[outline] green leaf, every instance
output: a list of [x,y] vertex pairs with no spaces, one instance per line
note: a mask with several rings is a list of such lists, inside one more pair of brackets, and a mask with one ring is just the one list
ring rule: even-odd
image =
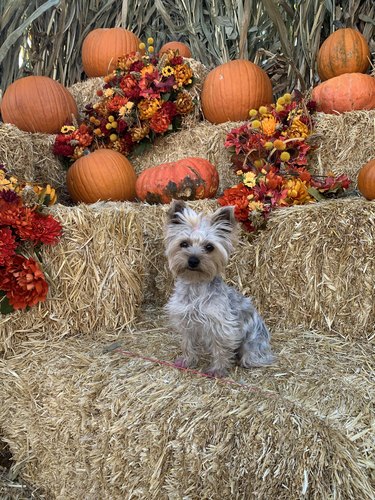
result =
[[6,295],[6,292],[0,290],[0,313],[3,314],[8,314],[14,312],[14,310],[13,306],[11,306]]
[[309,187],[307,191],[308,191],[308,193],[318,201],[321,201],[325,199],[323,195],[315,188],[313,187]]

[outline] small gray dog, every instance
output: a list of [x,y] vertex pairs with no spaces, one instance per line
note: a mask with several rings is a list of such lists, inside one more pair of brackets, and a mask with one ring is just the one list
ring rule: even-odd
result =
[[174,291],[165,307],[175,331],[182,333],[182,357],[176,359],[175,365],[179,367],[192,367],[196,365],[202,351],[210,356],[211,364],[206,373],[211,376],[223,377],[236,360],[244,368],[264,366],[271,364],[275,358],[270,349],[270,334],[263,320],[249,299],[230,286],[226,285],[221,276],[233,249],[236,224],[233,207],[222,207],[210,216],[196,213],[182,201],[173,201],[169,211],[165,237],[166,253],[170,269],[176,279]]

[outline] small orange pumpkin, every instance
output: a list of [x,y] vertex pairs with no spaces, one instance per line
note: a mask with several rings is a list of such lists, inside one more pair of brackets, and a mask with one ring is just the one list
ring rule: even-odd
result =
[[375,200],[375,158],[364,165],[360,170],[358,174],[357,182],[358,188],[361,193],[366,199],[371,200]]
[[128,54],[139,50],[140,39],[130,31],[123,28],[98,28],[89,32],[83,42],[82,49],[82,62],[85,73],[90,77],[104,76],[112,72],[116,67],[118,58]]
[[159,51],[159,55],[169,51],[170,50],[174,50],[174,51],[178,50],[180,56],[187,58],[191,58],[192,54],[189,47],[185,44],[181,42],[176,41],[172,41],[163,45]]
[[247,60],[238,60],[230,61],[215,68],[208,74],[204,82],[201,95],[201,100],[203,113],[206,119],[212,123],[216,124],[223,123],[227,121],[239,121],[248,119],[248,111],[252,108],[258,109],[262,105],[273,103],[272,85],[271,81],[265,71],[255,64]]
[[330,79],[316,86],[312,92],[312,98],[317,104],[317,110],[330,114],[341,113],[356,110],[368,110],[375,109],[375,78],[369,75],[358,73],[348,73]]
[[107,149],[99,149],[80,158],[73,163],[68,170],[67,175],[67,187],[70,195],[74,202],[93,203],[100,200],[107,201],[117,201],[132,200],[135,196],[135,190],[136,174],[132,165],[127,158],[118,152]]
[[73,97],[67,89],[60,83],[46,76],[27,76],[14,81],[5,91],[1,104],[1,114],[4,122],[14,124],[20,129],[29,132],[37,132],[53,134],[59,132],[63,124],[67,121],[71,121],[72,115],[77,118],[78,114],[77,106]]
[[205,159],[194,157],[190,157],[179,160],[158,165],[144,170],[139,176],[136,182],[136,194],[138,199],[152,204],[157,203],[170,203],[172,199],[195,200],[214,197],[217,191],[219,183],[219,176],[215,166]]
[[347,73],[365,73],[369,67],[370,63],[370,51],[369,46],[364,36],[357,30],[350,28],[342,28],[332,33],[323,43],[318,53],[317,59],[318,73],[322,81]]

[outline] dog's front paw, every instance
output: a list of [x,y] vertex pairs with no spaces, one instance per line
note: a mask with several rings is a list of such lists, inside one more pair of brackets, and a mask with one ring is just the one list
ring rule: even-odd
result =
[[228,371],[224,368],[210,368],[204,373],[208,376],[214,378],[223,378],[227,376],[228,375]]
[[188,368],[189,364],[185,357],[179,357],[177,358],[176,358],[174,362],[174,366],[177,368],[179,368],[183,369]]

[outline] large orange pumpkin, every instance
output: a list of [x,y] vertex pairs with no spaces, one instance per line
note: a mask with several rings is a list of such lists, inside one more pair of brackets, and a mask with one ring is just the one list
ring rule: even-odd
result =
[[1,104],[1,114],[4,122],[14,124],[20,129],[28,132],[55,133],[59,132],[63,124],[67,121],[71,121],[72,115],[77,118],[78,114],[77,106],[73,97],[67,89],[60,83],[46,76],[28,76],[14,81],[5,91]]
[[369,75],[358,73],[348,73],[330,79],[316,86],[312,92],[312,99],[316,101],[318,110],[328,114],[341,113],[356,110],[368,110],[375,109],[375,78]]
[[217,191],[219,183],[219,176],[215,166],[205,159],[194,157],[190,157],[179,160],[158,165],[144,170],[139,176],[136,182],[136,194],[138,199],[151,203],[170,203],[172,199],[195,200],[214,197]]
[[369,200],[375,200],[375,158],[364,165],[360,170],[358,174],[357,182],[358,188],[362,195]]
[[248,118],[248,113],[251,108],[259,108],[259,106],[273,103],[272,86],[271,81],[266,73],[259,67],[255,64],[247,60],[241,60],[239,59],[228,62],[217,67],[208,74],[204,82],[201,95],[201,100],[203,113],[206,119],[212,123],[216,124],[228,121],[240,121]]
[[332,33],[323,43],[319,50],[317,58],[318,68],[318,73],[322,81],[347,73],[365,73],[370,65],[370,51],[369,46],[364,36],[356,30],[351,28],[342,28]]
[[111,200],[114,201],[133,200],[135,196],[135,190],[136,174],[132,165],[127,158],[118,152],[107,149],[99,149],[76,160],[70,167],[67,173],[67,185],[68,191],[72,199],[76,202],[93,203],[100,200],[105,201]]
[[163,45],[159,51],[160,55],[170,50],[174,50],[174,51],[178,50],[180,56],[187,58],[191,58],[192,54],[189,47],[185,44],[181,42],[176,41],[172,41]]
[[82,50],[82,62],[85,73],[90,77],[104,76],[112,72],[116,67],[118,58],[128,54],[129,53],[138,51],[140,42],[139,38],[131,32],[123,28],[99,28],[90,32],[83,41]]

